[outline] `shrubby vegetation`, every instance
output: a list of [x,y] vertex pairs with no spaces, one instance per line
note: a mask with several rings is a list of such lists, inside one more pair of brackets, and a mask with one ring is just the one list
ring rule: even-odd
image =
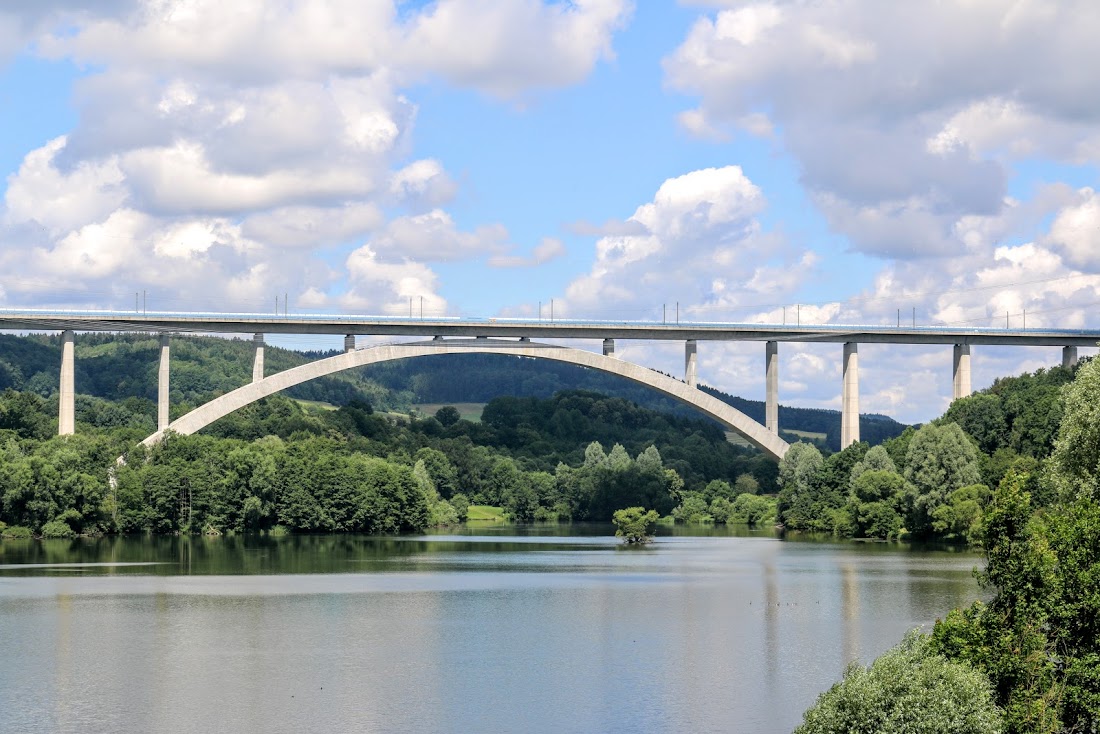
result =
[[678,522],[690,524],[701,524],[716,523],[757,525],[774,524],[776,517],[776,502],[774,496],[762,496],[757,494],[759,486],[752,476],[743,473],[732,486],[724,480],[713,480],[700,490],[679,492],[680,504],[672,510],[672,517]]
[[[1096,481],[1100,443],[1100,425],[1097,420],[1100,403],[1100,362],[1092,361],[1081,368],[1075,381],[1064,389],[1057,413],[1064,413],[1053,452],[1035,476],[1012,468],[1002,479],[981,519],[978,533],[988,560],[978,579],[993,594],[988,603],[977,602],[937,623],[932,635],[935,649],[952,658],[967,661],[988,676],[1006,713],[1007,730],[1014,733],[1096,731],[1100,726],[1100,490]],[[1029,487],[1037,487],[1044,502],[1037,503]]]
[[[866,450],[862,464],[879,463],[879,469],[852,472],[854,488],[877,474],[891,477],[893,506],[906,523],[931,533],[964,534],[982,545],[988,562],[977,577],[990,596],[937,622],[929,637],[910,635],[900,648],[880,658],[868,671],[855,667],[808,712],[800,732],[853,731],[1003,731],[1014,734],[1100,731],[1100,426],[1100,361],[1084,362],[1071,384],[1062,369],[998,381],[990,391],[955,403],[944,419],[907,436],[903,452],[897,443],[884,446],[896,468],[881,467],[883,457]],[[801,487],[796,470],[815,463],[805,448],[780,475],[792,508]],[[862,502],[867,492],[855,489],[849,502]],[[976,480],[976,472],[995,486],[992,491]],[[960,424],[971,447],[959,440]]]
[[820,696],[816,704],[805,713],[803,723],[795,730],[795,734],[829,734],[863,732],[879,734],[999,734],[1003,729],[1002,714],[994,702],[990,683],[982,674],[966,663],[951,661],[936,652],[926,637],[911,632],[899,646],[880,657],[868,669],[853,663],[842,680]]

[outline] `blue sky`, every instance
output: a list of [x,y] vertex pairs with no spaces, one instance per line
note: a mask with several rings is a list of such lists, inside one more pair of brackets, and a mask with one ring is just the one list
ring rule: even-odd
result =
[[[296,0],[275,6],[255,0],[110,0],[7,3],[0,11],[0,300],[8,307],[129,308],[135,291],[147,290],[155,308],[265,311],[285,292],[294,310],[404,314],[411,298],[429,313],[481,316],[534,314],[553,298],[557,314],[583,318],[646,319],[679,302],[684,320],[778,321],[798,310],[807,323],[887,323],[916,310],[918,322],[997,325],[1028,312],[1028,325],[1095,327],[1100,292],[1099,73],[1092,59],[1100,9],[1094,2],[950,1],[924,7],[859,0],[829,2],[450,0],[420,3]],[[950,397],[950,351],[914,348],[899,355],[868,348],[863,356],[863,408],[915,421],[938,415]],[[781,356],[784,403],[837,408],[840,364],[833,348],[789,345]],[[763,389],[762,346],[710,345],[700,351],[700,378],[730,392],[758,398]],[[1057,361],[1056,350],[990,350],[974,353],[975,384]],[[680,346],[632,344],[619,353],[669,372],[683,364]]]

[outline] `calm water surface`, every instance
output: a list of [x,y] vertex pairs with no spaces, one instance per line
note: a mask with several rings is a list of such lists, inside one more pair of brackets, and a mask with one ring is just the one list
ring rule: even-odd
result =
[[981,560],[973,553],[882,544],[790,541],[755,533],[663,536],[642,551],[622,548],[606,526],[556,529],[469,529],[464,534],[405,537],[167,538],[0,542],[0,732],[190,732],[199,729],[247,732],[789,732],[818,694],[837,680],[850,660],[872,660],[913,627],[926,624],[979,596],[971,570]]

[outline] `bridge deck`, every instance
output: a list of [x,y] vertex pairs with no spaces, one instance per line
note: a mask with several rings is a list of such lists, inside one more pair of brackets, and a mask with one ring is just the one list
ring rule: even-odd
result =
[[360,315],[302,314],[279,316],[267,314],[18,310],[0,309],[0,330],[220,333],[261,333],[413,336],[599,339],[825,342],[1047,346],[1091,347],[1100,342],[1100,329],[1013,329],[872,325],[804,325],[692,322],[599,321],[585,320],[540,320],[509,318],[412,318]]

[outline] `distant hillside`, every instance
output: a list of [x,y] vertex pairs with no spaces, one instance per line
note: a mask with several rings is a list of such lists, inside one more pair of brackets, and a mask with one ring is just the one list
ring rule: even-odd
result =
[[[90,334],[79,334],[75,347],[75,382],[77,393],[115,401],[137,398],[156,401],[159,360],[159,339],[153,334]],[[251,379],[253,348],[251,340],[180,336],[172,338],[171,399],[175,410],[198,405],[244,384]],[[0,334],[0,391],[7,388],[32,392],[47,397],[57,392],[60,378],[61,349],[59,336],[38,334],[21,337]],[[342,405],[354,400],[368,402],[381,408],[391,408],[400,396],[365,380],[353,370],[308,382],[290,389],[286,393],[294,398],[327,402]],[[311,361],[317,357],[268,345],[265,350],[265,366],[268,375]]]
[[[824,446],[834,452],[840,450],[841,412],[833,410],[797,408],[779,405],[779,422],[781,434],[793,430],[804,432],[825,434]],[[871,445],[877,445],[901,434],[907,426],[881,414],[860,414],[860,439]],[[732,406],[762,424],[765,420],[765,406],[763,401],[753,401],[730,395],[701,384],[700,389]],[[787,436],[788,440],[805,440],[795,436]]]
[[[374,365],[363,370],[369,379],[393,390],[412,394],[418,402],[438,403],[457,402],[487,402],[500,395],[547,398],[563,390],[584,390],[626,399],[648,409],[683,416],[696,415],[694,410],[655,391],[616,376],[574,365],[508,355],[470,354],[466,355],[446,355]],[[840,411],[780,406],[780,425],[783,432],[792,430],[826,435],[822,446],[836,452],[840,449]],[[907,426],[886,416],[864,413],[861,417],[861,439],[874,445],[901,434]],[[701,384],[701,389],[763,424],[765,417],[765,403],[733,396]],[[807,440],[797,436],[787,435],[788,440]]]

